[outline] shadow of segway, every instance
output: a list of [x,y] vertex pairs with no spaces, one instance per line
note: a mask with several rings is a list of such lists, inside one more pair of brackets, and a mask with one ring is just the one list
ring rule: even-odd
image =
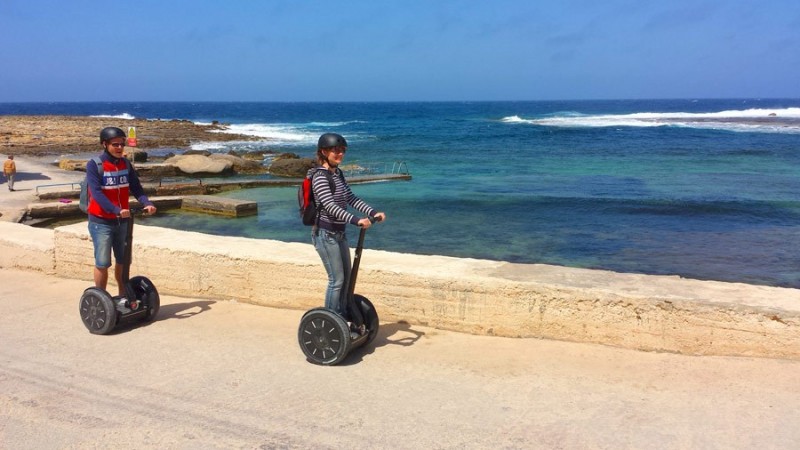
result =
[[[394,323],[382,324],[376,337],[371,346],[365,346],[353,350],[346,361],[338,365],[347,366],[361,362],[364,356],[371,354],[379,347],[390,345],[410,346],[416,343],[426,333],[414,330],[408,322],[402,321]],[[397,334],[404,334],[406,333],[411,334],[395,339],[391,338]]]
[[158,321],[172,319],[186,319],[202,313],[211,309],[211,306],[217,301],[196,301],[194,302],[170,304],[161,306],[158,316],[155,321]]
[[[387,345],[411,346],[426,334],[420,331],[413,330],[408,322],[401,321],[396,323],[386,324],[382,326],[378,335],[372,347],[381,347]],[[392,336],[401,333],[408,333],[412,335],[406,336],[395,339],[391,339]]]

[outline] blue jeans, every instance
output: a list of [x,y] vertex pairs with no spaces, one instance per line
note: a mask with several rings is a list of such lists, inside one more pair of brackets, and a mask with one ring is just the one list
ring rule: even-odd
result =
[[88,223],[89,230],[94,246],[95,267],[100,268],[109,268],[111,265],[111,252],[113,248],[116,264],[124,264],[124,254],[126,242],[127,228],[127,221],[121,219],[119,225],[110,225],[93,222]]
[[328,284],[325,296],[325,307],[347,318],[347,290],[351,269],[351,262],[349,246],[344,232],[333,232],[320,229],[312,233],[312,242],[321,258],[328,275]]

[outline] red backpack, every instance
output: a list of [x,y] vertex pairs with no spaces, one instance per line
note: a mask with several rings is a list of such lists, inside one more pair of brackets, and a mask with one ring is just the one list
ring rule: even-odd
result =
[[298,189],[298,200],[300,217],[304,225],[309,226],[316,225],[318,221],[319,209],[314,198],[312,186],[313,177],[321,170],[325,175],[328,181],[332,195],[335,191],[335,185],[330,171],[322,167],[318,167],[310,176],[306,176]]

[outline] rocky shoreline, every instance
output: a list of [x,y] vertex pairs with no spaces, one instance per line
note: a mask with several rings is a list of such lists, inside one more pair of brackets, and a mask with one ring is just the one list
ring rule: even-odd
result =
[[[202,142],[261,141],[265,138],[225,132],[230,128],[225,124],[215,123],[208,125],[199,125],[187,120],[126,119],[110,117],[64,116],[51,115],[37,116],[12,115],[6,116],[0,115],[0,154],[40,157],[98,152],[102,150],[98,141],[99,130],[108,126],[117,126],[127,131],[128,127],[136,127],[137,137],[137,148],[127,147],[126,154],[137,162],[149,161],[146,154],[147,150],[162,149],[189,150],[192,144]],[[276,154],[268,169],[252,158],[260,160],[267,154],[275,153],[266,148],[258,152],[242,155],[211,155],[207,152],[193,152],[215,157],[214,161],[198,156],[192,156],[180,163],[173,161],[180,167],[179,171],[173,165],[161,166],[140,166],[140,175],[157,177],[164,176],[223,174],[232,169],[237,173],[255,174],[268,172],[276,176],[291,177],[302,177],[313,163],[309,158],[301,158],[294,154]],[[69,170],[84,170],[85,158],[80,156],[77,160],[62,159],[59,167]],[[142,158],[135,156],[136,152],[145,152]],[[162,163],[166,158],[156,158]]]
[[223,124],[199,125],[187,120],[169,120],[125,119],[109,117],[57,116],[52,115],[36,116],[10,115],[12,116],[0,116],[0,153],[34,156],[56,155],[66,153],[76,153],[99,150],[98,134],[101,129],[108,126],[116,126],[126,130],[131,126],[136,127],[138,148],[143,149],[170,148],[185,149],[198,142],[256,141],[262,139],[252,136],[222,132],[229,128]]

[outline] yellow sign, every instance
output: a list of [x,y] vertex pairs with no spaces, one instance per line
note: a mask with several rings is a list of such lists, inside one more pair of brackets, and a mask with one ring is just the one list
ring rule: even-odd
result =
[[128,129],[127,146],[133,147],[137,147],[137,143],[136,132],[135,127],[129,127]]

